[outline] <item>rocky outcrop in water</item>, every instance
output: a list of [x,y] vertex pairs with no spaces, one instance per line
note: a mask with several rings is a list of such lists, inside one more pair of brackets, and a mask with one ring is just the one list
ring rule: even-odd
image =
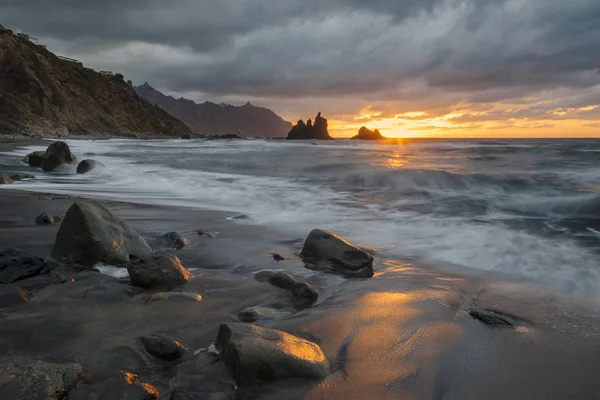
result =
[[215,344],[220,353],[220,357],[229,369],[235,380],[240,385],[246,385],[264,381],[291,378],[321,379],[329,374],[329,363],[320,347],[316,344],[307,340],[280,331],[242,323],[221,324]]
[[[292,124],[284,120],[274,112],[266,108],[257,107],[247,102],[244,106],[237,106],[207,102],[199,104],[183,98],[177,99],[165,95],[146,83],[135,88],[136,92],[142,97],[165,110],[185,123],[199,137],[231,138],[250,137],[284,137],[290,129]],[[232,133],[232,137],[223,137]]]
[[52,172],[59,166],[66,163],[70,163],[74,162],[76,158],[71,152],[69,146],[65,142],[59,141],[51,144],[47,149],[45,154],[42,158],[42,162],[41,167],[44,172]]
[[283,289],[289,290],[290,292],[296,300],[307,305],[314,303],[318,298],[319,292],[309,284],[305,282],[301,282],[289,274],[281,271],[260,271],[254,275],[254,279],[260,282],[267,282],[276,287]]
[[181,235],[176,232],[169,232],[159,238],[160,243],[165,247],[171,249],[180,250],[189,244],[189,240],[185,237]]
[[300,119],[288,134],[287,139],[290,140],[332,140],[333,138],[329,135],[328,128],[328,123],[326,119],[322,117],[320,111],[315,119],[314,123],[309,119],[306,123]]
[[88,172],[99,167],[103,167],[105,166],[101,163],[97,161],[91,159],[87,159],[80,162],[77,167],[77,174],[83,174]]
[[113,265],[119,265],[129,262],[131,256],[142,257],[151,253],[152,249],[135,229],[117,217],[101,203],[80,201],[73,204],[68,211],[57,234],[55,243],[51,255],[58,260],[71,264],[78,264],[93,266],[97,263],[103,263]]
[[309,235],[305,242],[300,255],[305,262],[317,268],[334,269],[350,276],[365,277],[369,277],[373,275],[373,257],[364,251],[346,241],[342,238],[331,232],[319,229],[314,229]]
[[363,126],[359,130],[358,134],[350,139],[355,140],[385,140],[388,138],[384,137],[376,128],[373,132],[367,128]]
[[181,264],[181,262],[178,257],[174,257],[167,254],[157,252],[137,259],[132,261],[126,265],[127,270],[129,274],[133,285],[145,288],[168,289],[185,283],[194,276]]
[[102,75],[73,61],[61,59],[43,47],[16,35],[11,31],[0,26],[0,134],[28,133],[41,134],[123,136],[151,137],[160,136],[178,137],[191,131],[180,121],[137,95],[133,88],[125,82],[120,74],[111,77]]
[[152,355],[157,358],[169,361],[175,360],[182,357],[184,355],[186,348],[180,343],[170,338],[159,335],[155,335],[151,336],[141,337],[140,340],[147,351]]

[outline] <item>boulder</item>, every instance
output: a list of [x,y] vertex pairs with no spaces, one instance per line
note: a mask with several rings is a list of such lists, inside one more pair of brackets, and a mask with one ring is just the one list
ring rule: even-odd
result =
[[22,162],[29,165],[29,166],[38,168],[42,166],[42,162],[46,154],[46,151],[37,151],[29,154],[22,159]]
[[12,184],[13,182],[12,180],[8,175],[4,174],[0,174],[0,184]]
[[0,283],[11,283],[38,275],[46,266],[45,262],[42,258],[33,256],[19,250],[7,248],[0,248]]
[[59,166],[66,163],[71,163],[75,160],[75,156],[71,152],[69,146],[65,142],[59,141],[53,143],[48,147],[44,156],[42,159],[41,167],[44,172],[52,172]]
[[318,291],[309,284],[305,282],[299,282],[292,275],[279,271],[260,271],[254,275],[254,279],[260,282],[267,282],[274,286],[284,289],[289,290],[296,300],[306,304],[313,304],[317,299],[319,294]]
[[495,311],[486,309],[473,309],[468,312],[470,316],[486,325],[493,327],[499,328],[503,328],[514,329],[517,324],[516,318],[512,316]]
[[155,336],[140,337],[140,340],[148,352],[155,357],[164,360],[171,361],[180,358],[184,355],[186,348],[180,343],[174,340],[164,336],[154,335]]
[[314,229],[309,235],[305,242],[300,255],[306,263],[317,263],[325,261],[331,267],[342,271],[346,271],[357,276],[372,276],[373,272],[373,257],[364,251],[351,244],[335,234],[321,229]]
[[364,126],[359,129],[358,135],[355,136],[350,139],[355,140],[385,140],[388,138],[385,138],[376,128],[373,132]]
[[161,243],[166,247],[172,249],[181,250],[190,243],[187,238],[180,235],[176,232],[170,232],[160,237]]
[[77,364],[56,364],[34,360],[4,357],[0,359],[0,399],[13,400],[44,400],[63,399],[68,392],[75,387],[82,373],[82,368]]
[[49,214],[45,212],[37,216],[35,221],[37,225],[49,225],[53,223],[54,223],[54,219],[52,216],[48,215]]
[[283,256],[277,253],[272,253],[272,256],[275,261],[283,261],[286,259]]
[[178,258],[164,253],[156,252],[129,262],[126,266],[133,285],[145,288],[170,288],[185,283],[194,276],[183,266]]
[[248,385],[262,381],[292,378],[322,379],[329,374],[329,363],[322,350],[317,344],[281,331],[265,328],[254,325],[238,323],[221,324],[215,344],[221,358],[232,374],[236,382],[241,386]]
[[70,207],[61,224],[51,255],[58,260],[70,264],[79,264],[92,266],[100,262],[113,265],[119,265],[129,262],[131,256],[140,257],[150,254],[152,251],[150,247],[138,232],[128,224],[112,214],[108,209],[99,203],[90,201],[80,201],[75,203]]
[[77,174],[83,174],[88,172],[98,167],[103,167],[105,166],[101,163],[97,161],[91,159],[87,159],[80,162],[77,167]]

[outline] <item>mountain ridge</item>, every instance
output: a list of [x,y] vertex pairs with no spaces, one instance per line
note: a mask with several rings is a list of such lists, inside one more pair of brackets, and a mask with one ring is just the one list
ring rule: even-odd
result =
[[200,103],[181,97],[177,99],[172,96],[166,95],[146,82],[134,88],[141,97],[160,107],[186,124],[193,133],[201,135],[212,135],[235,134],[244,137],[285,137],[292,127],[291,123],[286,121],[270,109],[252,105],[249,101],[241,106],[237,106],[222,103],[218,104],[207,101]]

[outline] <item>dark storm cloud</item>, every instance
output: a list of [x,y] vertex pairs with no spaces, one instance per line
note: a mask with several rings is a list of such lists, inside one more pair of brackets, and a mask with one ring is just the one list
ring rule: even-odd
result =
[[[78,57],[90,65],[122,71],[137,82],[147,80],[170,92],[196,92],[208,96],[234,96],[271,99],[291,99],[351,97],[372,103],[380,103],[385,115],[415,110],[431,110],[431,115],[452,111],[462,104],[471,108],[478,103],[501,103],[563,88],[582,90],[600,85],[600,2],[596,0],[393,0],[227,0],[201,1],[127,0],[91,1],[69,0],[5,0],[0,3],[0,23],[32,32],[64,54]],[[566,97],[557,99],[553,107],[567,109],[599,104],[600,100],[594,93],[591,98]],[[548,115],[549,110],[532,107],[520,109],[516,115]],[[463,121],[482,120],[487,111],[464,116]],[[496,118],[512,118],[497,114]]]

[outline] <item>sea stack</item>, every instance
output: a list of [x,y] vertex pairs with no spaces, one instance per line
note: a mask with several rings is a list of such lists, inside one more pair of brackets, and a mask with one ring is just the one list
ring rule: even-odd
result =
[[287,136],[287,140],[332,140],[333,138],[329,135],[327,119],[321,116],[321,112],[319,112],[314,121],[314,124],[309,118],[306,123],[301,119],[292,129]]
[[385,140],[388,138],[384,137],[376,128],[373,132],[367,128],[363,126],[359,130],[358,134],[350,139],[355,140]]

